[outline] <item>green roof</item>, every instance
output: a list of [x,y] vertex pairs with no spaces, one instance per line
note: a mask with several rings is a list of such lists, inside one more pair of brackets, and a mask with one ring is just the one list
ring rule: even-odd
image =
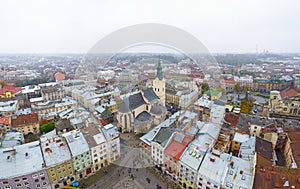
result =
[[204,93],[205,94],[209,96],[218,96],[222,93],[214,90],[209,90]]

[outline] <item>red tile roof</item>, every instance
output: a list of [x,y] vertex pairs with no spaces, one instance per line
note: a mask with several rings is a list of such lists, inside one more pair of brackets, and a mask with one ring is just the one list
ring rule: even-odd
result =
[[192,137],[186,136],[185,136],[182,142],[182,144],[186,145],[186,146],[192,141]]
[[0,124],[6,125],[10,125],[11,123],[11,117],[1,117],[0,120]]
[[20,115],[15,118],[12,118],[11,123],[13,124],[11,124],[13,128],[18,127],[22,127],[27,125],[34,124],[38,123],[38,117],[37,113],[32,113],[34,114],[30,114]]
[[232,125],[230,126],[236,127],[238,120],[239,115],[231,112],[226,112],[225,115],[224,119],[225,121],[230,123]]
[[271,161],[272,161],[273,157],[273,149],[272,144],[271,142],[259,137],[256,137],[256,142],[255,149],[257,153],[258,154]]
[[0,95],[2,95],[6,92],[10,92],[14,94],[15,94],[21,91],[23,89],[20,87],[6,86],[4,86],[4,87],[0,89]]
[[[293,185],[295,189],[296,188],[300,188],[300,169],[289,169],[285,167],[269,166],[260,166],[258,165],[256,170],[254,183],[253,188],[258,189],[267,189],[276,188],[280,189],[287,188],[292,188]],[[288,181],[289,185],[289,187],[282,186]]]
[[235,84],[235,80],[224,80],[225,83],[228,83]]
[[165,154],[166,154],[172,157],[177,160],[179,160],[179,159],[184,151],[186,147],[187,146],[183,144],[173,140],[172,141],[167,148],[166,147]]
[[293,88],[287,88],[282,91],[280,93],[282,99],[287,98],[294,97],[298,95],[297,91]]
[[294,160],[298,167],[300,167],[300,132],[290,132],[292,133],[288,133],[288,135],[291,141],[291,148],[293,155]]
[[292,142],[300,142],[300,131],[298,132],[292,132],[288,133],[288,135]]
[[61,73],[62,72],[57,72],[55,75],[55,79],[56,81],[60,81],[65,79],[65,74]]

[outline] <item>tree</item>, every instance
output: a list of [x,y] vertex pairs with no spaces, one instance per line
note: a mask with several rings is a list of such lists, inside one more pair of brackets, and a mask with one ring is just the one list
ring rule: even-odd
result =
[[244,98],[241,102],[241,113],[248,114],[250,114],[251,110],[254,105],[254,103],[250,102],[245,99]]
[[202,94],[209,90],[209,86],[208,83],[202,83],[201,90],[202,90]]
[[8,84],[4,81],[0,80],[0,84],[3,88],[3,86],[7,86]]
[[55,123],[53,120],[49,122],[40,126],[40,131],[43,133],[47,133],[51,131],[55,128]]
[[239,83],[237,83],[234,85],[234,89],[236,92],[240,91],[241,88]]

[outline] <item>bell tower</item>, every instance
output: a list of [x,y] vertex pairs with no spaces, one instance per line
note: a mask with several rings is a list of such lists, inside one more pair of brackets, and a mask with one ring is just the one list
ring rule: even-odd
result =
[[163,73],[161,63],[161,59],[159,59],[157,69],[157,73],[156,77],[153,81],[153,89],[156,94],[160,99],[160,103],[164,106],[165,106],[165,88],[166,84],[165,83],[165,79],[163,77]]

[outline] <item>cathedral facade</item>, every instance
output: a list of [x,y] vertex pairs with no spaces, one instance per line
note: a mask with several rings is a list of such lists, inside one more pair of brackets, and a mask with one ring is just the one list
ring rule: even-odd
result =
[[161,62],[159,61],[157,69],[157,74],[156,78],[152,81],[152,86],[144,89],[139,90],[129,94],[125,97],[123,99],[118,111],[117,116],[118,126],[121,132],[127,132],[144,133],[148,131],[153,125],[157,125],[161,122],[165,120],[165,117],[167,113],[165,106],[165,82],[162,71]]

